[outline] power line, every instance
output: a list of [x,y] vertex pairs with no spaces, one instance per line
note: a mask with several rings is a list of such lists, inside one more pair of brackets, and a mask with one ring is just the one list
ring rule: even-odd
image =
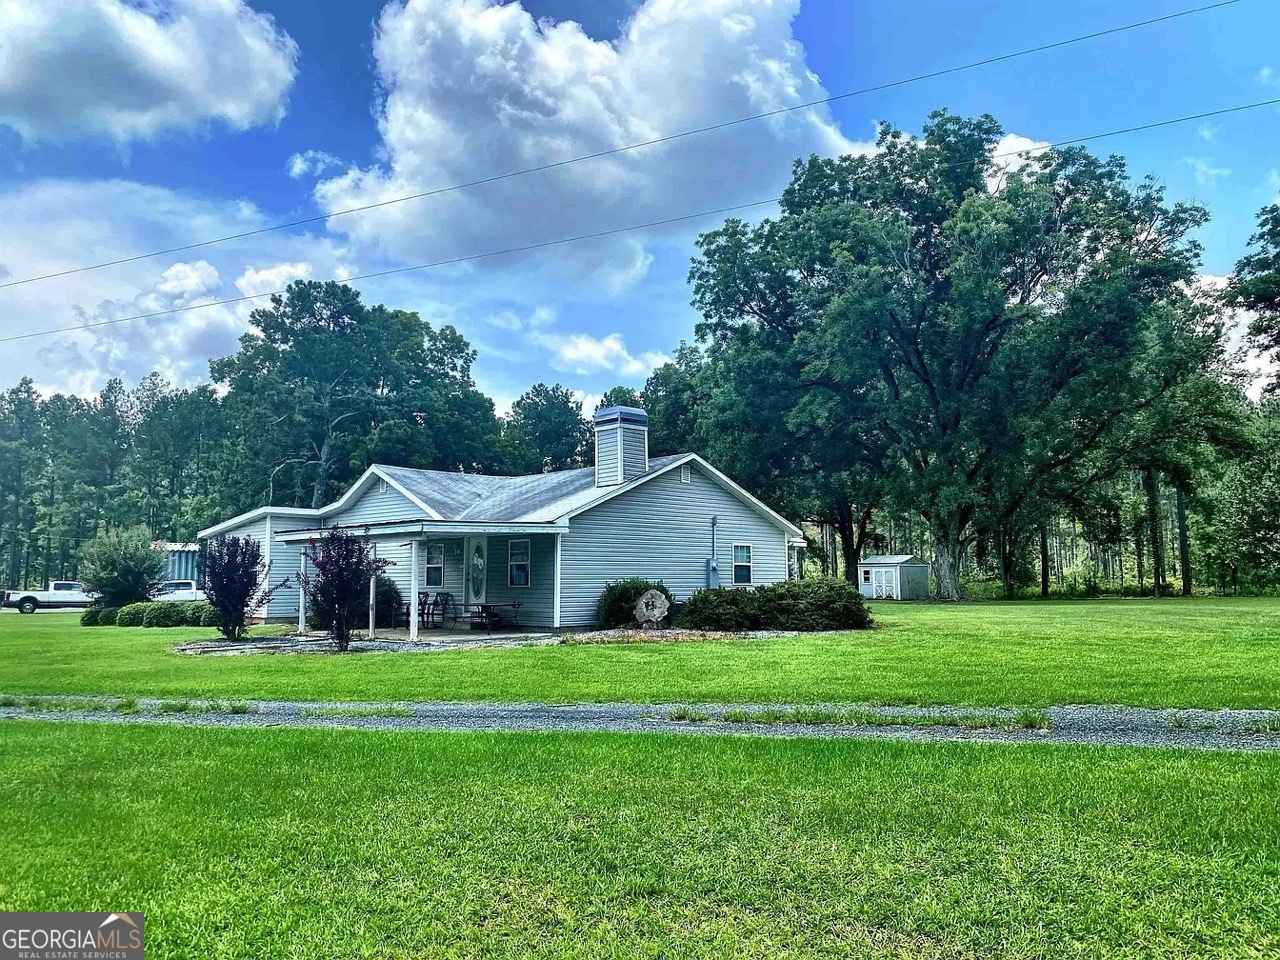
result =
[[[506,248],[494,251],[451,258],[348,277],[330,278],[334,282],[350,283],[438,267],[454,265],[507,255],[534,251],[746,210],[778,202],[781,196],[622,227]],[[1267,107],[1280,105],[1280,98],[1193,114],[1050,143],[1024,150],[1010,151],[975,161],[964,161],[941,166],[946,167],[970,165],[1006,158],[1021,157],[1051,149],[1081,144],[1107,138]],[[167,316],[220,306],[226,306],[287,293],[282,289],[90,323],[8,336],[0,339],[0,344],[71,332],[93,329],[138,320]]]
[[0,289],[18,286],[134,262],[319,222],[333,218],[476,187],[534,173],[547,171],[594,159],[598,159],[794,112],[837,102],[1053,50],[1237,4],[1242,0],[1220,0],[1210,4],[951,67],[945,68],[798,104],[712,124],[623,146],[530,167],[378,202],[285,222],[225,236],[103,262],[0,283]]

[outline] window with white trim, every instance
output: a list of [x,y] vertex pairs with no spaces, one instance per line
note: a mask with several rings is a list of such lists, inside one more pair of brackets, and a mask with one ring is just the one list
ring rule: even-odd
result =
[[680,483],[691,483],[691,468],[689,464],[683,464],[680,469]]
[[872,580],[872,571],[868,568],[863,568],[862,573],[862,582],[865,584],[870,584]]
[[733,585],[749,585],[753,583],[752,560],[752,546],[748,544],[734,544],[733,549],[732,581]]
[[425,583],[426,587],[444,587],[444,543],[426,543]]
[[388,491],[388,485],[386,480],[380,478],[377,487],[377,492],[382,495]]
[[527,539],[509,541],[509,579],[508,586],[513,587],[529,587],[531,582],[531,541]]

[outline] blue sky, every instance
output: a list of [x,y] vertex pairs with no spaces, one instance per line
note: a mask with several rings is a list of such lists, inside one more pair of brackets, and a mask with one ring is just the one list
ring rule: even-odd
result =
[[[1196,6],[1196,0],[1082,0],[1036,3],[1012,0],[523,0],[523,7],[489,0],[78,0],[54,15],[42,0],[17,0],[18,15],[0,23],[0,47],[20,52],[0,66],[0,277],[19,278],[325,213],[901,78]],[[881,119],[916,132],[931,109],[992,114],[1016,137],[1049,142],[1280,96],[1280,4],[1243,0],[1219,10],[670,145],[272,234],[0,291],[0,324],[14,334],[181,307],[177,315],[14,343],[0,359],[5,386],[28,373],[44,388],[90,393],[115,374],[131,382],[155,368],[183,383],[204,378],[209,357],[233,350],[252,305],[187,310],[209,300],[276,289],[296,277],[347,276],[670,217],[777,195],[795,155],[865,149]],[[417,310],[434,323],[454,323],[480,350],[476,379],[502,407],[536,380],[559,381],[590,398],[617,382],[637,385],[694,327],[685,278],[696,233],[716,220],[359,284],[368,301]],[[1226,275],[1243,250],[1258,208],[1280,196],[1280,109],[1268,109],[1101,141],[1092,150],[1125,154],[1134,173],[1154,173],[1174,197],[1201,201],[1214,217],[1203,233],[1206,275]]]

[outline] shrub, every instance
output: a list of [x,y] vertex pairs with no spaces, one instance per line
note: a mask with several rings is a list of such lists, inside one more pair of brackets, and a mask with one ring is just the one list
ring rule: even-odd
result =
[[117,619],[120,608],[116,607],[104,606],[99,609],[96,626],[113,626],[117,625]]
[[607,584],[599,597],[596,608],[595,625],[597,629],[611,629],[617,627],[632,625],[636,622],[634,614],[635,607],[641,596],[651,589],[656,589],[665,595],[669,603],[674,603],[671,593],[663,583],[640,578],[631,578]]
[[856,585],[842,579],[826,577],[786,581],[764,587],[757,591],[757,602],[762,628],[807,631],[866,629],[871,626],[871,616]]
[[211,604],[204,602],[201,606],[201,617],[198,625],[202,627],[218,627],[220,622],[217,609]]
[[201,550],[199,565],[204,572],[204,587],[207,599],[217,612],[217,628],[228,641],[244,639],[249,618],[268,603],[273,594],[288,584],[287,578],[270,590],[262,590],[266,570],[260,542],[248,537],[223,536],[206,543]]
[[148,602],[139,602],[126,605],[120,608],[116,620],[116,625],[124,627],[138,627],[143,626],[144,618],[147,610],[152,604]]
[[804,631],[866,629],[871,626],[870,614],[856,585],[837,578],[818,577],[777,583],[752,590],[725,588],[706,589],[695,592],[682,611],[679,625],[693,629],[737,631],[766,629]]
[[379,627],[391,628],[395,626],[396,619],[403,611],[404,602],[401,592],[395,582],[390,578],[384,575],[379,575],[376,580],[375,597],[375,624]]
[[183,615],[182,604],[178,602],[161,601],[147,604],[145,608],[142,626],[149,628],[166,628],[180,626],[183,621]]
[[684,605],[679,620],[679,625],[690,629],[736,631],[761,629],[762,625],[757,604],[758,591],[748,589],[708,588],[696,591]]
[[384,571],[389,562],[375,558],[371,545],[357,536],[333,528],[320,538],[309,542],[305,555],[313,572],[301,577],[308,606],[316,611],[318,621],[329,625],[330,634],[340,652],[348,651],[352,630],[363,616],[367,620],[369,580]]
[[85,545],[82,552],[82,579],[88,591],[97,594],[102,605],[119,607],[145,601],[162,579],[164,567],[164,553],[151,545],[150,534],[144,526],[126,529],[107,531]]
[[183,626],[197,627],[203,625],[204,610],[212,608],[206,601],[179,601],[171,604],[179,608],[178,625]]
[[83,611],[79,620],[81,626],[97,626],[100,613],[100,608],[94,606],[90,606]]

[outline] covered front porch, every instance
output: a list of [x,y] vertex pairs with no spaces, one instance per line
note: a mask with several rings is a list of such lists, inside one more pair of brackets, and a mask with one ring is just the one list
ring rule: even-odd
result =
[[[559,628],[559,544],[562,531],[552,524],[466,526],[455,523],[414,523],[346,530],[371,542],[378,558],[389,562],[383,574],[395,583],[409,611],[402,635],[415,642],[421,633],[442,629],[460,634],[477,624],[490,632],[495,628],[513,628],[520,631]],[[321,530],[282,533],[280,541],[305,542]],[[305,600],[300,606],[298,618],[300,632],[306,628]],[[306,565],[304,550],[299,563]]]

